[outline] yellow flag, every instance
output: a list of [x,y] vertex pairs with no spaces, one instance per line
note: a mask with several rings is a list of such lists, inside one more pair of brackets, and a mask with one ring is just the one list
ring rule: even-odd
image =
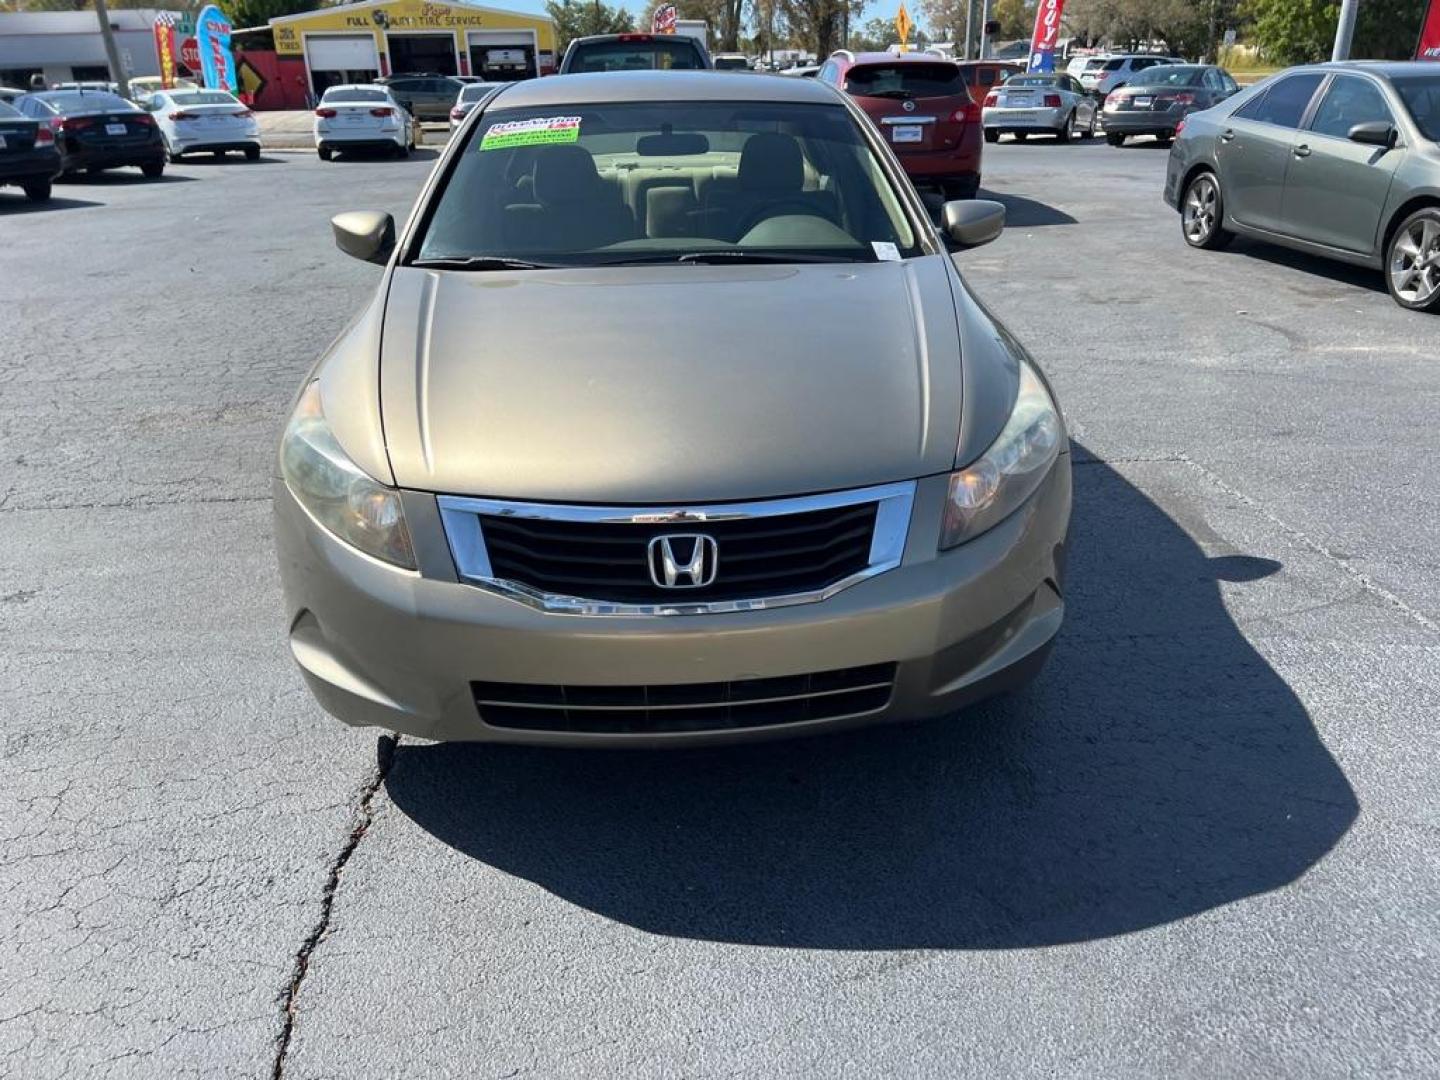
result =
[[908,43],[908,39],[914,27],[913,22],[902,0],[895,21],[895,26],[901,45]]

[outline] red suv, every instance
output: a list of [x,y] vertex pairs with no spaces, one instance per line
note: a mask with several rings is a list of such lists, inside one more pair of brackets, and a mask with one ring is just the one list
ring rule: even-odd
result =
[[969,95],[959,63],[933,55],[920,54],[852,53],[843,49],[831,55],[815,76],[848,92],[882,132],[916,186],[939,187],[947,199],[975,197],[980,183],[983,128],[980,106]]

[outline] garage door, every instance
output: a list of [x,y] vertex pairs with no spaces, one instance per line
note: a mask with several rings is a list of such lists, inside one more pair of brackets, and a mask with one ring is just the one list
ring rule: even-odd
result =
[[379,71],[377,52],[373,35],[340,35],[306,36],[306,46],[310,70],[315,71]]

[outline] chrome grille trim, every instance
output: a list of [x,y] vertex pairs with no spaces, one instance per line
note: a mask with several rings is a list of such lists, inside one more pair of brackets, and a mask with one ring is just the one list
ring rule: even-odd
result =
[[[660,616],[726,613],[769,609],[823,601],[856,584],[901,565],[916,491],[916,481],[901,482],[815,495],[748,502],[693,505],[619,507],[522,502],[446,495],[436,496],[440,514],[459,578],[465,583],[550,613],[595,616]],[[705,602],[623,603],[541,592],[522,583],[494,577],[479,517],[491,515],[591,523],[672,523],[680,525],[712,521],[771,517],[867,504],[876,504],[876,515],[867,567],[822,589],[753,599],[730,599]]]

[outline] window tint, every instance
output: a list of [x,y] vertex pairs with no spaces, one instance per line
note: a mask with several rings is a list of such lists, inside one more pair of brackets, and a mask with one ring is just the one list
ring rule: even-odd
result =
[[697,48],[688,37],[681,40],[606,41],[577,45],[568,70],[572,72],[593,72],[659,69],[679,70],[704,68]]
[[472,83],[465,86],[460,92],[459,101],[468,103],[478,101],[495,88],[495,84],[479,83]]
[[239,107],[241,103],[230,94],[216,91],[203,91],[199,92],[179,93],[174,94],[171,100],[177,105],[233,105]]
[[1202,75],[1206,74],[1206,69],[1187,66],[1171,66],[1167,65],[1163,71],[1159,70],[1153,71],[1143,80],[1145,86],[1184,86],[1199,85]]
[[1126,58],[1116,58],[1108,60],[1102,61],[1099,66],[1106,71],[1118,71],[1125,67],[1126,63]]
[[85,91],[85,92],[64,92],[48,94],[45,100],[54,108],[64,114],[97,111],[138,111],[138,107],[132,103],[113,94],[102,92]]
[[1270,87],[1262,96],[1253,99],[1236,111],[1235,116],[1283,127],[1294,128],[1298,127],[1308,105],[1323,78],[1321,73],[1304,73],[1283,78]]
[[845,89],[852,94],[860,96],[907,98],[929,96],[946,96],[965,93],[961,70],[956,64],[943,62],[900,62],[855,65],[846,75]]
[[1014,87],[1047,87],[1055,85],[1060,81],[1056,76],[1048,75],[1029,75],[1025,76],[1018,76],[1008,81],[1007,86]]
[[[743,102],[699,102],[686,105],[682,123],[672,105],[650,102],[565,106],[561,116],[555,106],[491,110],[471,130],[437,196],[420,244],[420,259],[498,256],[575,265],[604,264],[620,260],[665,262],[690,253],[764,250],[872,263],[878,257],[872,244],[893,244],[905,255],[918,253],[918,238],[890,181],[849,112],[841,106]],[[637,168],[665,173],[666,186],[635,185],[627,180]]]
[[1231,94],[1238,93],[1239,89],[1238,83],[1227,73],[1221,71],[1221,78],[1224,90]]
[[1392,79],[1392,83],[1400,95],[1413,120],[1426,138],[1432,141],[1440,141],[1440,72],[1435,75],[1424,75]]
[[1332,82],[1321,101],[1310,126],[1317,133],[1345,139],[1351,127],[1357,124],[1374,121],[1393,123],[1393,118],[1380,90],[1368,80],[1351,76],[1338,76]]
[[363,102],[388,102],[388,93],[382,89],[371,89],[360,87],[340,87],[327,89],[322,98],[322,102],[326,103]]
[[1206,69],[1203,74],[1203,84],[1206,88],[1218,91],[1223,90],[1223,83],[1217,71],[1213,69]]

